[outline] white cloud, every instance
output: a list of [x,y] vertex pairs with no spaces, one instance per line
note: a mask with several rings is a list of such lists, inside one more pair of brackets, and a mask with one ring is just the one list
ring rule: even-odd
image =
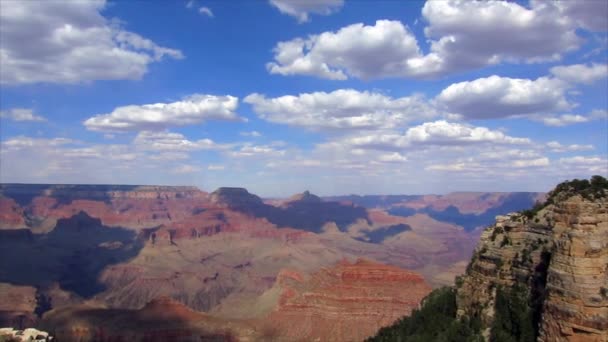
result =
[[[122,176],[129,170],[133,171],[135,166],[146,167],[138,160],[142,156],[127,145],[103,145],[87,144],[83,142],[65,138],[35,138],[24,136],[17,136],[1,142],[0,157],[3,161],[0,165],[0,182],[21,182],[30,183],[34,182],[53,183],[87,183],[110,182],[118,175]],[[138,179],[134,177],[132,181]]]
[[579,26],[588,30],[599,32],[604,32],[608,31],[608,16],[605,14],[608,13],[608,2],[600,0],[591,0],[589,1],[561,1],[556,3],[565,15],[575,21]]
[[186,8],[190,8],[189,9],[194,7],[196,6],[196,2],[193,0],[189,0],[186,4]]
[[99,13],[107,6],[105,0],[92,0],[88,1],[2,1],[0,13],[0,34],[2,38],[0,49],[0,84],[22,84],[46,82],[51,83],[74,83],[98,80],[141,79],[146,72],[150,63],[157,62],[166,57],[181,59],[184,55],[178,50],[163,47],[135,33],[124,30],[116,20],[110,21]]
[[593,145],[582,145],[578,144],[564,145],[556,141],[551,141],[546,144],[546,146],[553,152],[560,152],[579,151],[592,150],[594,149]]
[[242,132],[238,133],[242,136],[251,137],[260,137],[263,135],[259,132],[254,130],[255,131],[250,131]]
[[213,165],[208,165],[207,169],[210,171],[221,171],[225,169],[225,166],[223,165],[217,165],[211,164]]
[[462,143],[482,143],[484,142],[502,144],[527,144],[531,141],[526,138],[516,138],[508,136],[499,131],[489,129],[485,127],[478,127],[455,123],[451,123],[441,120],[442,121],[430,122],[408,129],[405,135],[406,139],[413,143],[445,144]]
[[323,15],[329,15],[339,10],[344,5],[344,0],[269,0],[270,4],[278,9],[282,13],[295,17],[298,21],[300,23],[306,22],[310,20],[309,16],[311,13]]
[[581,169],[586,171],[590,174],[600,174],[604,175],[608,174],[608,160],[606,157],[592,156],[572,156],[574,157],[561,158],[557,161],[561,164],[567,169]]
[[296,96],[288,95],[275,98],[267,98],[263,95],[254,93],[247,96],[243,102],[250,104],[259,117],[271,122],[316,129],[365,129],[392,128],[413,120],[427,119],[437,116],[438,112],[420,96],[393,98],[382,94],[365,91],[361,92],[353,89],[339,89],[330,93],[322,92],[306,93]]
[[389,153],[381,154],[378,158],[378,160],[382,162],[393,163],[398,163],[407,161],[407,157],[406,157],[401,154],[397,152],[392,152],[394,153]]
[[349,76],[363,78],[396,77],[424,72],[424,66],[417,62],[409,63],[410,59],[420,58],[419,49],[415,36],[398,21],[378,20],[372,27],[360,23],[347,26],[342,28],[336,32],[325,32],[319,35],[313,35],[306,39],[299,38],[284,42],[279,42],[274,49],[275,61],[267,64],[267,68],[271,74],[292,75],[299,74],[337,80],[346,80]]
[[606,159],[595,156],[575,156],[573,157],[561,158],[560,157],[559,162],[564,164],[568,164],[591,165],[598,165],[603,164],[603,165],[608,167],[608,164],[606,164]]
[[2,141],[2,151],[11,150],[17,150],[25,148],[35,148],[48,146],[49,147],[54,147],[62,145],[66,145],[75,143],[75,141],[71,139],[65,138],[54,138],[50,139],[38,138],[33,138],[25,136],[18,136],[7,140]]
[[515,167],[520,168],[539,167],[548,166],[550,163],[548,158],[546,157],[541,157],[543,158],[532,159],[516,160],[512,161],[512,165]]
[[572,8],[585,6],[563,6],[554,2],[532,1],[528,8],[515,2],[499,1],[466,1],[446,0],[442,1],[427,1],[422,10],[422,16],[428,24],[424,31],[430,46],[428,53],[421,51],[416,38],[405,25],[398,21],[379,20],[373,25],[355,24],[344,27],[334,32],[329,31],[303,38],[298,38],[278,43],[274,49],[274,61],[267,64],[268,71],[273,74],[290,75],[306,75],[337,80],[344,80],[351,77],[367,79],[389,77],[430,78],[502,63],[537,62],[559,60],[563,54],[577,49],[584,41],[575,33],[578,27],[600,26],[604,12],[598,11],[594,14],[599,20],[591,18],[592,10],[585,9],[584,20],[580,20],[579,10]]
[[22,121],[39,122],[48,121],[43,116],[35,115],[33,109],[21,108],[13,108],[5,111],[0,111],[0,118],[4,118],[15,121],[21,122]]
[[557,77],[557,78],[567,82],[589,84],[608,76],[608,65],[604,64],[598,64],[594,63],[590,65],[578,64],[563,66],[557,66],[550,69],[551,73]]
[[193,94],[180,101],[169,103],[160,103],[141,105],[133,105],[118,107],[108,114],[100,114],[83,121],[88,130],[101,131],[127,131],[150,130],[162,130],[172,126],[181,126],[198,124],[208,120],[240,120],[235,111],[238,106],[238,98],[231,96],[221,96],[201,94]]
[[542,117],[540,120],[544,125],[558,127],[579,123],[589,122],[589,118],[581,115],[575,114],[562,114],[564,115],[552,116]]
[[210,8],[206,7],[200,7],[199,9],[199,13],[207,16],[213,19],[214,15]]
[[278,149],[273,146],[269,145],[255,145],[247,143],[238,149],[229,152],[228,155],[232,157],[280,157],[286,155],[286,150]]
[[467,169],[467,164],[463,163],[451,163],[449,164],[436,164],[427,166],[425,169],[431,171],[462,171]]
[[163,152],[149,156],[148,159],[155,161],[172,161],[188,159],[190,157],[188,153],[184,152],[178,152],[180,151],[176,152]]
[[189,174],[199,172],[202,170],[199,167],[187,164],[177,166],[170,172],[177,174]]
[[134,140],[135,145],[144,150],[167,151],[182,151],[207,150],[221,150],[229,147],[226,145],[218,144],[209,139],[202,139],[195,141],[190,141],[183,135],[179,133],[174,133],[165,131],[161,132],[141,131]]
[[576,26],[551,2],[532,1],[529,9],[515,2],[499,1],[430,1],[426,2],[422,10],[422,15],[429,23],[425,30],[425,35],[431,39],[431,54],[439,57],[442,72],[472,69],[504,62],[517,62],[521,61],[534,62],[559,59],[563,53],[576,49],[582,41],[575,34]]
[[566,84],[553,78],[541,77],[535,80],[494,76],[452,84],[446,88],[437,96],[436,100],[451,112],[458,113],[469,119],[485,119],[553,112],[567,110],[573,107],[565,97]]
[[441,146],[478,145],[482,144],[499,145],[525,145],[531,142],[528,138],[519,138],[506,135],[502,132],[489,129],[485,127],[477,127],[459,123],[452,123],[442,120],[432,122],[427,122],[420,125],[409,128],[404,134],[400,134],[393,132],[380,132],[349,137],[321,145],[331,148],[338,146],[350,149],[356,148],[361,149],[398,151],[406,149],[421,149],[425,145],[430,146],[434,145]]

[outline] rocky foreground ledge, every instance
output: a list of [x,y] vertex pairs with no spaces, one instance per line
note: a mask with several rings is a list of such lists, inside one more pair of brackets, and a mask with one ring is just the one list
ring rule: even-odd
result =
[[0,342],[19,342],[23,341],[34,342],[41,342],[54,341],[53,337],[49,335],[49,333],[32,328],[30,328],[23,330],[19,330],[12,328],[0,328]]

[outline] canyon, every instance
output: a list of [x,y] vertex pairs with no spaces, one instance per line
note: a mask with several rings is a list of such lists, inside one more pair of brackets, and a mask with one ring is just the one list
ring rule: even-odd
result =
[[[306,192],[284,199],[263,199],[242,188],[222,188],[210,193],[191,187],[88,185],[39,185],[1,184],[0,190],[0,325],[16,327],[35,326],[68,339],[94,340],[141,339],[175,335],[178,340],[205,338],[212,340],[321,340],[364,340],[378,329],[409,313],[432,288],[453,283],[454,277],[463,272],[474,248],[485,215],[517,206],[525,209],[544,195],[536,193],[465,193],[445,195],[403,196],[388,200],[374,197],[362,202],[347,196],[343,198],[322,198]],[[175,323],[156,327],[162,312],[175,312]],[[132,318],[137,323],[132,327],[117,322]]]

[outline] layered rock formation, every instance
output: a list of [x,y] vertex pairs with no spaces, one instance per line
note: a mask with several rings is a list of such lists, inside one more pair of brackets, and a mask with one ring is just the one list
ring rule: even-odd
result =
[[268,318],[278,340],[327,341],[359,341],[373,334],[381,327],[391,323],[401,316],[410,312],[431,289],[420,275],[409,271],[364,260],[358,260],[354,263],[343,261],[333,267],[324,268],[310,276],[296,272],[282,271],[277,278],[277,285],[281,291],[278,305]]
[[[0,189],[0,290],[8,302],[0,310],[11,326],[38,326],[36,295],[40,293],[50,299],[52,309],[41,318],[51,326],[66,327],[63,336],[86,339],[97,338],[94,326],[120,324],[113,317],[139,322],[142,316],[139,309],[160,296],[167,296],[194,310],[208,312],[205,316],[192,316],[194,321],[216,319],[226,322],[252,321],[262,340],[310,340],[316,337],[327,341],[365,337],[381,326],[408,312],[429,289],[419,275],[380,263],[419,271],[433,284],[452,281],[456,262],[468,259],[472,249],[471,238],[461,228],[434,220],[425,214],[403,217],[391,216],[381,209],[368,210],[357,205],[325,201],[307,192],[273,205],[266,204],[258,197],[241,188],[221,188],[210,195],[189,187],[70,186],[3,185]],[[187,319],[183,326],[166,326],[166,332],[156,332],[154,336],[189,334],[185,339],[207,336],[221,340],[214,329],[188,330],[194,323]],[[333,266],[342,259],[355,260],[362,257],[375,261]],[[302,284],[285,279],[285,268],[302,277]],[[280,320],[282,328],[277,331],[267,318]],[[325,327],[316,335],[311,333],[311,326]],[[111,336],[129,340],[115,329]],[[312,306],[306,304],[308,294],[315,298]],[[332,320],[339,329],[324,323]],[[23,265],[28,265],[30,272],[22,272]],[[238,323],[235,331],[246,330]],[[147,336],[142,329],[135,336]],[[281,321],[282,313],[291,318]]]
[[547,278],[547,299],[544,305],[540,341],[583,341],[596,342],[608,341],[608,208],[606,199],[599,201],[589,201],[579,198],[572,198],[556,207],[553,214],[554,226],[554,246]]
[[460,226],[469,231],[485,227],[493,223],[495,216],[529,208],[536,202],[544,199],[545,194],[541,193],[527,192],[499,193],[495,192],[457,192],[444,195],[421,195],[417,196],[397,195],[386,196],[378,195],[355,196],[357,195],[327,197],[327,200],[348,202],[363,206],[369,209],[382,209],[393,215],[408,217],[418,214],[426,214],[436,220]]
[[[544,207],[538,207],[534,210],[497,217],[497,223],[484,231],[465,276],[457,280],[458,291],[457,300],[459,317],[477,317],[481,320],[484,336],[489,338],[493,324],[500,313],[496,311],[497,295],[509,292],[518,294],[529,306],[529,315],[539,341],[608,341],[608,203],[606,186],[596,187],[593,193],[587,188],[579,189],[579,183],[574,182],[561,185],[553,192]],[[602,184],[598,177],[597,184]]]

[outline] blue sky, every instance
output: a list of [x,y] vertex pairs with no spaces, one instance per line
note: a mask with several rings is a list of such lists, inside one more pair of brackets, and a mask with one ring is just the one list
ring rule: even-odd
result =
[[7,1],[0,2],[0,134],[0,182],[59,183],[170,184],[195,185],[209,192],[220,186],[243,186],[263,196],[284,196],[308,189],[321,195],[348,194],[446,193],[452,191],[546,191],[562,180],[608,174],[608,128],[607,5],[606,1],[565,2],[351,1],[334,0],[208,1]]

